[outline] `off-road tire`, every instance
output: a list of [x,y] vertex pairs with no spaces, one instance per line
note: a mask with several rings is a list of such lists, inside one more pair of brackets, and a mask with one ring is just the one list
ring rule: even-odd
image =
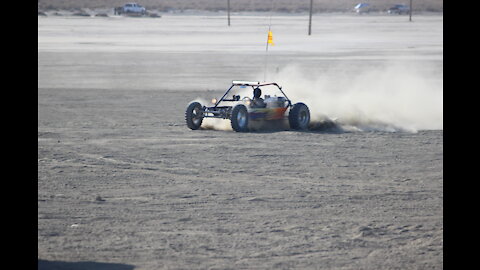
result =
[[237,132],[244,132],[248,131],[248,122],[249,118],[247,108],[246,106],[242,104],[238,104],[233,108],[231,116],[231,125],[233,130]]
[[185,113],[185,117],[186,123],[189,128],[193,130],[195,130],[199,129],[202,123],[203,119],[203,112],[202,105],[198,102],[193,102],[188,105]]
[[310,120],[310,113],[308,107],[303,103],[295,103],[289,113],[289,121],[290,127],[291,129],[300,130],[307,130]]

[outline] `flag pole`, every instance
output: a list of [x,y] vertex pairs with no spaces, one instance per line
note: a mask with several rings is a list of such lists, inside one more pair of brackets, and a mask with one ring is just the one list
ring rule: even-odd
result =
[[412,0],[410,0],[409,15],[409,20],[411,23],[412,19]]
[[266,46],[265,63],[264,78],[264,82],[266,82],[267,65],[268,61],[268,53],[269,41],[269,37],[271,28],[270,24],[269,26],[267,40]]
[[272,15],[274,8],[275,1],[272,1],[272,6],[271,6],[269,22],[268,32],[266,48],[265,59],[265,63],[264,78],[264,82],[266,82],[267,65],[268,61],[268,51],[269,43],[273,43],[271,44],[274,45],[271,31],[271,27]]
[[311,31],[312,19],[312,14],[313,4],[313,0],[311,0],[310,3],[309,19],[309,22],[308,35],[311,35]]
[[[266,82],[267,65],[268,61],[268,50],[269,44],[271,41],[273,46],[273,38],[271,34],[271,23],[272,15],[270,15],[269,24],[267,39],[266,47],[265,62],[264,78],[264,82]],[[273,11],[273,6],[272,9]]]
[[230,0],[227,0],[227,4],[228,16],[228,26],[230,26]]

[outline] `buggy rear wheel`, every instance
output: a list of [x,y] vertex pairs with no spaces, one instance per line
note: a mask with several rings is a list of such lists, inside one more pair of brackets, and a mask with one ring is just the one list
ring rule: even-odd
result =
[[186,123],[189,128],[193,130],[199,129],[201,125],[203,120],[203,110],[201,104],[198,102],[193,102],[188,105],[185,113],[185,117]]
[[306,130],[308,127],[310,120],[310,113],[308,107],[303,103],[295,103],[289,113],[289,123],[291,128],[297,130]]
[[242,104],[238,104],[233,108],[231,118],[231,125],[233,129],[237,132],[244,132],[248,131],[248,122],[249,118],[248,113],[246,106]]

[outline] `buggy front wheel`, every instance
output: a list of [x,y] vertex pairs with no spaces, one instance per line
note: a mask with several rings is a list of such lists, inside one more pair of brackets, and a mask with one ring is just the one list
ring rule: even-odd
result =
[[193,102],[188,105],[185,113],[185,117],[186,123],[189,128],[193,130],[199,129],[201,125],[203,120],[203,112],[202,105],[198,102]]
[[248,113],[246,106],[242,104],[238,104],[233,108],[231,116],[231,125],[233,129],[237,132],[244,132],[248,131],[248,122],[249,118]]

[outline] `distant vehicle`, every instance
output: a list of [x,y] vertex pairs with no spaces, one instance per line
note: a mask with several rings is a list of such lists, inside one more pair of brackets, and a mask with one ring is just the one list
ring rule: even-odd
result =
[[146,9],[142,6],[136,3],[128,3],[124,5],[125,6],[115,8],[114,11],[114,13],[119,15],[124,14],[138,14],[145,15],[146,13]]
[[410,10],[409,6],[401,4],[397,4],[388,9],[387,12],[389,14],[407,14],[411,11]]
[[[294,104],[288,99],[283,91],[281,86],[274,82],[266,83],[243,81],[233,81],[231,86],[220,99],[212,99],[213,106],[205,106],[196,101],[191,102],[187,107],[185,114],[185,118],[188,128],[194,130],[199,129],[204,118],[212,118],[229,119],[233,130],[237,132],[245,132],[249,131],[249,122],[269,121],[271,123],[276,123],[275,120],[280,121],[288,119],[290,128],[296,130],[307,130],[310,120],[310,112],[307,106],[303,103],[299,102]],[[265,99],[261,98],[262,92],[261,87],[275,95],[264,95]],[[253,90],[253,98],[250,98],[245,90],[249,88]]]
[[355,12],[359,14],[363,13],[367,13],[370,12],[370,5],[367,3],[361,3],[357,4],[354,8]]

